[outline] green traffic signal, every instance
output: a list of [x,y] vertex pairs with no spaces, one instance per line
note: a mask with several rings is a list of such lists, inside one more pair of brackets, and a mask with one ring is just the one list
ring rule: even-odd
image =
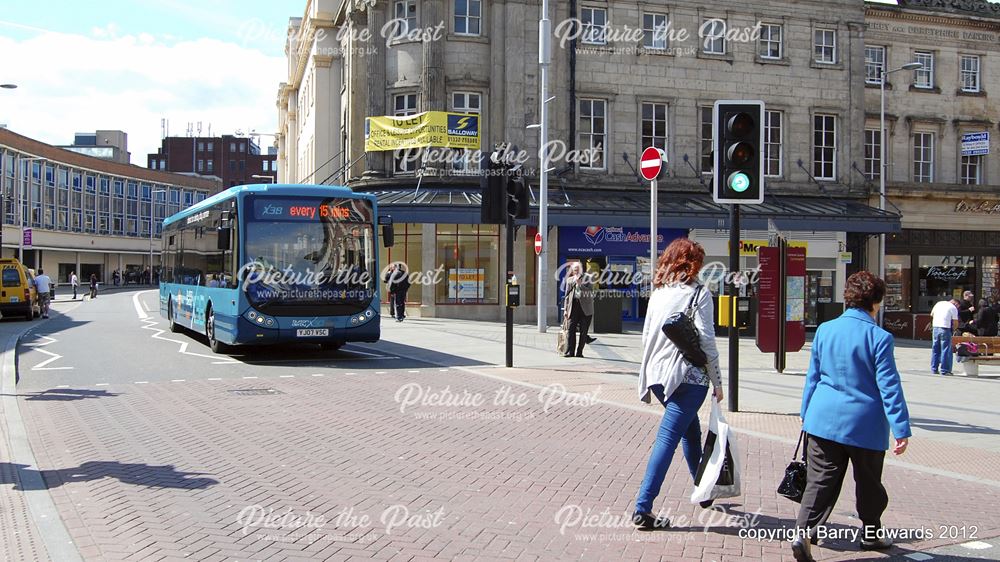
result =
[[729,188],[738,193],[741,193],[747,190],[750,185],[750,179],[744,172],[733,172],[728,179]]

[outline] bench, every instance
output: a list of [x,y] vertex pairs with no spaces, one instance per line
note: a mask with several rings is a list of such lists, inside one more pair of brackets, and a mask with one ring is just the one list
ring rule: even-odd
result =
[[979,376],[979,364],[1000,364],[1000,337],[994,336],[952,336],[951,342],[953,351],[959,343],[975,343],[978,347],[979,356],[965,358],[961,363],[967,376]]

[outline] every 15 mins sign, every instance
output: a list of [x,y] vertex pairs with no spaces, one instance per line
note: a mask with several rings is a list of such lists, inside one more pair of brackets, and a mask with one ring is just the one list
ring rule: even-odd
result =
[[966,133],[962,135],[961,142],[961,152],[962,156],[989,155],[990,132],[978,132],[976,133]]

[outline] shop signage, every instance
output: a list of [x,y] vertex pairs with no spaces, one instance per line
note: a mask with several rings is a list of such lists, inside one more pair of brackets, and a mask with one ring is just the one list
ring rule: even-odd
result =
[[975,133],[966,133],[961,136],[961,152],[962,156],[989,155],[990,132],[977,132]]
[[953,282],[961,281],[965,279],[970,269],[964,267],[948,266],[931,266],[927,272],[927,278],[930,279]]
[[485,270],[480,268],[459,268],[448,270],[448,298],[460,300],[478,300],[484,297]]
[[32,228],[25,228],[23,231],[23,246],[26,248],[30,248],[32,245]]
[[[993,43],[997,43],[997,36],[993,33],[977,31],[962,31],[950,29],[937,28],[881,22],[870,22],[866,24],[867,31],[873,31],[906,35],[928,38],[947,39]],[[1000,5],[982,2],[984,5],[995,7],[994,10],[1000,9]]]
[[991,214],[1000,214],[1000,201],[993,201],[985,200],[977,202],[972,202],[961,200],[956,205],[955,212],[959,213],[961,212]]
[[[648,256],[651,241],[648,228],[615,227],[607,226],[590,226],[588,227],[560,227],[559,232],[560,253],[566,256],[598,255],[619,256]],[[660,251],[676,238],[686,236],[687,230],[662,228],[658,229],[657,246]]]
[[914,335],[913,315],[909,313],[899,313],[885,312],[883,320],[883,328],[898,338],[913,339]]
[[384,151],[426,147],[438,147],[468,149],[480,149],[479,115],[433,111],[429,111],[407,116],[383,116],[367,117],[365,124],[365,151]]
[[785,322],[785,351],[790,352],[800,351],[805,342],[804,303],[805,299],[804,286],[806,271],[806,252],[805,248],[791,247],[787,248],[785,289],[786,295],[786,310],[779,310],[779,289],[782,282],[779,270],[780,249],[775,247],[762,247],[759,253],[760,272],[758,288],[759,296],[757,334],[757,346],[760,351],[767,353],[777,352],[779,313]]
[[853,260],[853,252],[839,252],[838,258],[840,263],[847,264],[851,264]]
[[[752,256],[756,257],[760,248],[769,246],[768,240],[740,240],[740,256]],[[808,243],[804,241],[788,241],[788,247],[793,247],[807,249],[808,247]]]

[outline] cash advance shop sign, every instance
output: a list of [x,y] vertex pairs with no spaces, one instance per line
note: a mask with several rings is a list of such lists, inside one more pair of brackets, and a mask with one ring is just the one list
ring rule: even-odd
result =
[[407,116],[379,116],[366,118],[365,133],[365,151],[386,151],[428,147],[436,147],[466,149],[480,149],[480,139],[479,116],[459,113],[430,111]]

